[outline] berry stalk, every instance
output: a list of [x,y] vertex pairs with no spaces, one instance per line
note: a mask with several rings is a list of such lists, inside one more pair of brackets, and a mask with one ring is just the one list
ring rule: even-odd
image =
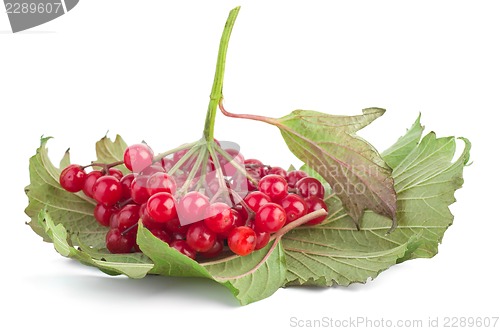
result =
[[204,134],[205,141],[214,141],[214,132],[215,118],[218,105],[223,96],[222,95],[223,82],[225,69],[226,55],[230,37],[234,24],[239,12],[240,7],[237,7],[230,11],[230,12],[223,31],[220,42],[215,75],[210,96],[210,100],[205,123]]

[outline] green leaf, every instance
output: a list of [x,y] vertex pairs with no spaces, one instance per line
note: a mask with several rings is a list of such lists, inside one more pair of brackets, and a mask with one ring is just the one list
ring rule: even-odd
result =
[[230,289],[242,305],[257,301],[270,296],[278,289],[283,286],[286,275],[286,268],[285,254],[281,242],[274,241],[265,247],[246,256],[231,259],[224,263],[205,263],[204,265],[217,281]]
[[[470,145],[469,141],[463,138],[465,145],[463,152],[455,162],[451,162],[455,152],[456,139],[452,137],[436,138],[435,133],[430,133],[411,149],[405,147],[392,149],[395,151],[405,150],[407,154],[389,152],[384,155],[393,156],[395,187],[398,195],[397,208],[398,227],[392,233],[386,234],[390,228],[386,218],[372,212],[365,212],[359,232],[353,225],[352,221],[339,200],[332,196],[327,199],[330,213],[327,220],[321,226],[298,228],[285,235],[282,241],[286,252],[288,272],[287,277],[288,285],[306,284],[322,286],[328,286],[334,284],[347,285],[353,282],[364,282],[368,277],[372,278],[392,264],[415,258],[429,258],[435,255],[445,231],[451,225],[453,218],[448,206],[455,201],[454,193],[463,183],[462,172],[469,159]],[[420,130],[418,121],[408,132],[409,137],[400,138],[401,146],[408,146]]]
[[63,169],[65,168],[71,164],[70,157],[69,149],[67,149],[63,157],[60,162],[59,169]]
[[[115,142],[106,136],[104,137],[96,143],[96,154],[97,158],[95,162],[108,164],[119,161],[122,161],[123,159],[124,152],[127,147],[127,145],[120,135],[116,135]],[[130,172],[124,165],[120,165],[115,167],[120,170],[125,174]]]
[[358,249],[354,245],[350,250],[337,249],[335,242],[339,239],[335,232],[325,229],[317,229],[299,233],[293,232],[283,238],[283,244],[285,248],[288,269],[287,278],[287,285],[309,285],[324,286],[341,285],[345,286],[355,283],[365,283],[369,278],[373,279],[381,272],[393,265],[405,255],[409,245],[413,240],[390,249],[380,250],[373,249],[369,251]]
[[164,242],[156,237],[140,223],[138,230],[137,237],[137,243],[144,254],[152,259],[155,265],[150,273],[168,276],[212,278],[209,272],[195,261],[177,251],[177,250],[171,248]]
[[359,221],[366,209],[371,210],[390,219],[392,224],[391,230],[396,227],[396,195],[391,170],[374,147],[355,133],[385,113],[385,109],[373,108],[364,109],[362,115],[354,116],[339,116],[306,110],[296,110],[284,117],[277,119],[261,116],[229,113],[220,102],[219,108],[226,116],[261,121],[275,126],[280,129],[282,135],[291,152],[328,183],[334,193],[339,197],[354,223],[359,227]]
[[465,144],[464,150],[458,159],[453,163],[451,162],[455,154],[456,146],[456,141],[455,137],[437,138],[434,132],[430,132],[419,144],[394,170],[394,175],[396,182],[396,189],[398,193],[398,217],[401,221],[398,233],[404,238],[414,233],[421,232],[423,242],[410,258],[424,257],[429,258],[438,253],[438,245],[441,241],[445,231],[453,223],[453,216],[447,206],[456,201],[453,193],[463,185],[463,169],[469,159],[470,143],[466,138],[461,138]]
[[152,264],[152,262],[147,256],[142,253],[117,254],[112,254],[106,249],[96,249],[77,242],[80,250],[91,256],[93,259],[105,262],[118,263],[135,263]]
[[420,120],[421,116],[419,115],[417,119],[414,123],[411,128],[407,130],[406,134],[398,139],[398,141],[381,154],[383,158],[390,167],[395,168],[418,144],[421,138],[424,127],[420,124]]
[[74,259],[86,265],[97,267],[104,272],[111,275],[115,275],[124,274],[131,278],[142,278],[153,268],[153,264],[149,263],[147,259],[136,259],[136,263],[132,261],[131,254],[115,255],[112,257],[107,256],[107,260],[102,257],[98,260],[93,256],[87,252],[75,248],[68,241],[68,232],[62,224],[55,224],[47,211],[43,210],[38,214],[38,222],[43,230],[53,243],[55,248],[62,256]]
[[[103,248],[105,243],[104,239],[107,229],[95,221],[93,214],[95,203],[89,198],[82,193],[75,194],[65,191],[59,184],[59,175],[61,170],[55,167],[50,160],[48,156],[48,150],[45,146],[50,138],[41,138],[41,144],[36,153],[30,160],[29,164],[30,180],[30,184],[25,190],[29,200],[29,204],[25,211],[27,215],[32,219],[29,224],[36,233],[48,240],[38,222],[38,213],[43,209],[47,210],[56,224],[62,224],[72,237],[87,245],[99,248]],[[61,162],[62,165],[70,163],[69,152],[66,152]]]
[[241,304],[246,304],[263,299],[271,295],[282,286],[285,278],[286,268],[283,250],[280,243],[272,244],[252,254],[242,257],[234,256],[200,264],[171,248],[164,242],[157,238],[141,224],[138,229],[137,242],[143,253],[151,258],[155,265],[150,273],[170,276],[207,278],[218,282],[231,290]]
[[292,152],[300,159],[327,181],[332,189],[340,199],[355,223],[359,225],[359,220],[366,209],[372,210],[395,221],[396,201],[396,196],[391,175],[391,170],[373,147],[355,133],[382,115],[385,111],[379,108],[363,109],[363,114],[358,116],[336,116],[313,111],[301,110],[294,111],[289,115],[277,120],[275,125],[279,128],[285,141]]

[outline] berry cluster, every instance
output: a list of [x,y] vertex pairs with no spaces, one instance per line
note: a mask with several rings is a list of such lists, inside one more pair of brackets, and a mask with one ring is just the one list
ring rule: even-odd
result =
[[[157,160],[150,147],[145,144],[136,144],[126,148],[122,161],[111,164],[91,164],[94,168],[102,168],[87,173],[84,166],[71,164],[60,173],[60,184],[67,192],[82,192],[96,201],[94,216],[98,223],[109,228],[106,238],[106,246],[111,253],[128,253],[140,250],[136,242],[138,220],[155,236],[190,258],[214,258],[227,248],[236,254],[243,256],[267,246],[272,234],[277,232],[285,225],[311,212],[327,207],[324,201],[324,187],[319,181],[300,170],[286,171],[279,167],[270,167],[255,159],[245,159],[237,150],[220,148],[216,158],[210,157],[202,164],[195,153],[188,149],[177,151],[172,156]],[[319,224],[324,220],[325,215],[308,221],[307,225]],[[131,172],[125,175],[115,167],[123,163]]]

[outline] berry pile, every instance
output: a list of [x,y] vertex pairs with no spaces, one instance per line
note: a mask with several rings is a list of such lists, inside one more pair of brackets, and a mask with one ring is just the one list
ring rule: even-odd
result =
[[[319,181],[300,170],[286,171],[279,167],[270,167],[255,159],[246,159],[236,150],[227,148],[202,162],[196,153],[189,149],[179,150],[170,157],[156,159],[151,148],[145,144],[136,144],[128,147],[124,152],[123,161],[107,164],[93,163],[87,167],[71,164],[60,173],[60,184],[65,190],[75,193],[80,191],[97,202],[94,212],[95,219],[102,225],[110,228],[106,237],[106,246],[111,253],[128,253],[140,250],[136,242],[138,220],[155,236],[190,258],[214,258],[228,248],[234,253],[243,256],[267,246],[272,234],[278,231],[285,225],[311,212],[327,207],[324,201],[324,187]],[[306,225],[314,225],[323,222],[325,215],[309,221]],[[122,164],[131,172],[125,175],[115,167]],[[90,166],[99,170],[85,171]]]

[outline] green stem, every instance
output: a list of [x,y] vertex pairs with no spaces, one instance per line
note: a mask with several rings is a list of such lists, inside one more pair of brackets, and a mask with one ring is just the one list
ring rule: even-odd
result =
[[[197,156],[195,163],[190,171],[188,176],[184,184],[179,191],[178,194],[180,196],[184,195],[188,190],[190,185],[191,185],[194,178],[197,173],[200,166],[203,162],[203,161],[207,159],[206,154],[206,149],[201,148]],[[206,172],[206,167],[205,169],[204,168],[202,172]]]
[[205,141],[213,141],[214,137],[214,132],[215,118],[219,102],[222,98],[222,93],[224,73],[225,69],[226,55],[231,32],[240,9],[240,7],[237,7],[230,11],[230,12],[224,28],[220,42],[215,75],[210,96],[210,100],[206,117],[204,132]]
[[194,145],[194,146],[190,148],[188,152],[178,161],[174,165],[170,170],[169,168],[168,175],[170,175],[171,176],[175,174],[176,171],[194,155],[197,153],[200,148],[199,145]]
[[179,151],[192,148],[196,143],[190,143],[188,144],[184,144],[172,149],[165,152],[159,154],[154,157],[153,162],[153,163],[158,162],[160,162],[163,158],[176,152]]

